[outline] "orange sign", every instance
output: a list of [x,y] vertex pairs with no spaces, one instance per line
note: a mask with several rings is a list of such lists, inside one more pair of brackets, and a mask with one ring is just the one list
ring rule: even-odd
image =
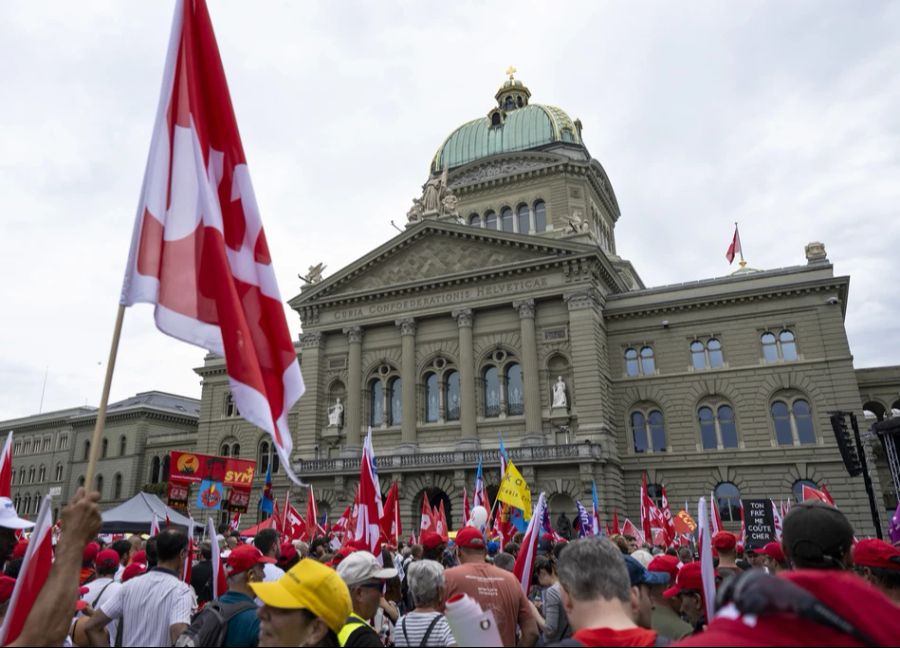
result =
[[685,534],[693,534],[697,527],[697,524],[687,511],[681,510],[673,517],[673,525],[676,533]]

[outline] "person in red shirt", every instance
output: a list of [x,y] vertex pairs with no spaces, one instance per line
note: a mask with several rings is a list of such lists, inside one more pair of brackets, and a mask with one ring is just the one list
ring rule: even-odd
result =
[[571,639],[584,646],[654,646],[658,640],[656,631],[639,627],[635,622],[635,616],[640,608],[638,588],[632,588],[624,558],[618,547],[605,537],[587,537],[569,543],[561,552],[557,569],[562,592],[562,601],[571,625],[576,630]]

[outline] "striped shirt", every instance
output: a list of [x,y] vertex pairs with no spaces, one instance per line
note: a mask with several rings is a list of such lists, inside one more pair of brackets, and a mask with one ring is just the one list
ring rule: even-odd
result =
[[[102,605],[113,597],[116,591],[122,587],[122,584],[108,577],[102,577],[90,582],[85,587],[89,590],[82,598],[89,603],[95,610],[100,609]],[[110,642],[110,647],[114,645],[117,629],[118,621],[113,621],[107,626]]]
[[[448,646],[456,646],[456,642],[445,617],[437,612],[418,612],[412,611],[399,619],[394,631],[394,645],[398,647],[417,647],[423,645],[435,647]],[[436,616],[442,617],[436,623],[429,636],[426,644],[421,644],[429,627]]]
[[159,568],[153,568],[145,574],[134,578],[122,585],[111,598],[103,603],[100,609],[107,617],[116,620],[120,619],[123,626],[123,646],[171,646],[170,627],[177,624],[190,624],[193,601],[193,591],[171,571]]

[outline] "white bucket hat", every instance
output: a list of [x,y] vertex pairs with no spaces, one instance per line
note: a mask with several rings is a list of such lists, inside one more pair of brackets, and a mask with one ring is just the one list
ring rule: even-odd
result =
[[18,517],[16,510],[11,499],[7,497],[0,497],[0,527],[11,529],[25,529],[33,527],[34,523]]

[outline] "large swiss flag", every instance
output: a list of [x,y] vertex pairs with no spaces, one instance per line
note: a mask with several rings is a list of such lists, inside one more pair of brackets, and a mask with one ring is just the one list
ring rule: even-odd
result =
[[177,0],[160,100],[121,298],[123,306],[143,302],[155,304],[155,324],[167,334],[225,357],[234,402],[245,419],[271,434],[282,465],[294,480],[290,459],[292,443],[287,421],[288,410],[305,391],[264,233],[210,17],[204,0]]

